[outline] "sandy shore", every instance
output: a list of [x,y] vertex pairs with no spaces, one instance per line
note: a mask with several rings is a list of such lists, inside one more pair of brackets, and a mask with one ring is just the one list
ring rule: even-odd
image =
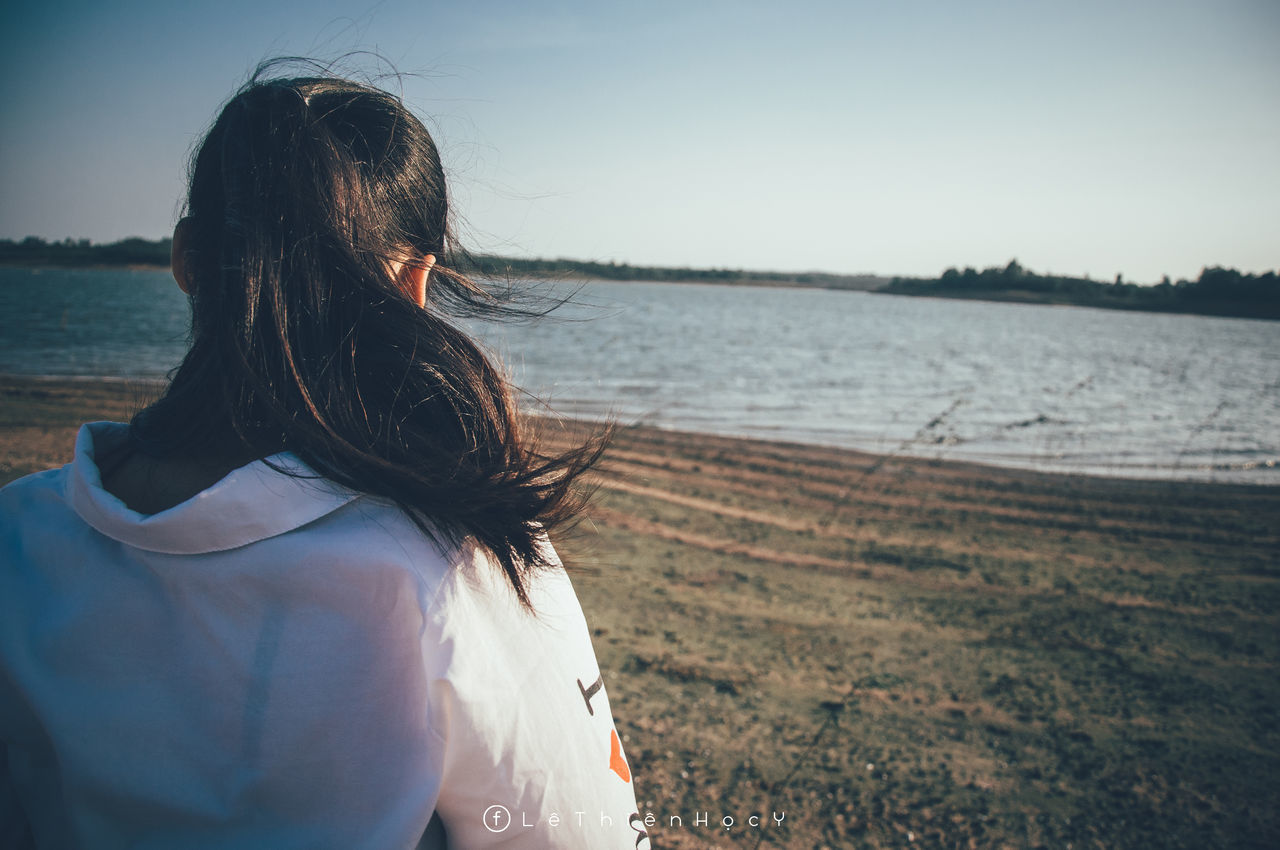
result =
[[[621,430],[602,470],[591,516],[562,547],[570,559],[636,778],[643,813],[652,812],[659,847],[1038,847],[1260,847],[1280,845],[1280,488],[1103,479],[874,456],[848,451],[643,429]],[[0,482],[68,460],[77,424],[89,419],[126,419],[155,389],[143,384],[0,378]]]

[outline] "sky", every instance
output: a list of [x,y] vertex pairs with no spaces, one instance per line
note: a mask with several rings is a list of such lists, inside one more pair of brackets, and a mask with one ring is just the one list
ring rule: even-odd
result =
[[443,152],[464,240],[475,250],[530,257],[559,257],[653,265],[935,276],[948,267],[1003,265],[1014,258],[1031,270],[1142,282],[1195,277],[1205,265],[1259,272],[1280,267],[1280,8],[1276,0],[1171,0],[788,2],[655,2],[228,0],[110,2],[9,0],[0,41],[0,238],[157,238],[168,234],[179,214],[187,158],[220,106],[260,60],[284,54],[330,59],[360,50],[345,66],[355,73],[403,72],[387,82],[427,123]]

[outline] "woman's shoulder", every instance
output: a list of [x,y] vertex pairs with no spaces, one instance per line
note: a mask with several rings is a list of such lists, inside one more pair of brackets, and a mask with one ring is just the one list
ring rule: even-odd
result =
[[20,544],[13,538],[23,532],[35,531],[46,525],[64,525],[68,514],[63,496],[68,468],[62,467],[32,473],[12,481],[0,488],[0,550],[7,551]]
[[[47,523],[62,524],[70,512],[65,499],[66,488],[75,462],[56,467],[30,472],[0,486],[0,528],[9,531],[38,528]],[[81,433],[90,426],[81,427]]]
[[38,494],[55,494],[59,491],[66,474],[66,466],[29,473],[14,479],[0,487],[0,499],[6,507],[17,508]]
[[453,649],[438,660],[444,665],[434,673],[454,681],[464,691],[468,689],[461,681],[484,693],[493,677],[506,681],[521,681],[537,671],[557,676],[580,677],[589,684],[597,675],[596,662],[585,617],[569,576],[557,560],[525,577],[531,607],[523,607],[495,559],[483,548],[468,540],[445,555],[445,572],[438,578],[437,589],[425,603],[426,638]]

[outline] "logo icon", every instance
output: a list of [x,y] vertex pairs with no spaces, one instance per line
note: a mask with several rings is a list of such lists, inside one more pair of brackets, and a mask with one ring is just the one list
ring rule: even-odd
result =
[[511,813],[506,807],[498,804],[494,804],[487,808],[484,813],[483,819],[485,828],[492,833],[503,833],[511,824]]

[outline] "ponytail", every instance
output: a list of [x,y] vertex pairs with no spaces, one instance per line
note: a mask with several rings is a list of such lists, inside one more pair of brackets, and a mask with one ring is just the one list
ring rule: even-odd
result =
[[[506,378],[456,322],[457,317],[502,317],[515,311],[458,270],[443,169],[430,134],[396,97],[373,87],[327,76],[269,79],[262,68],[223,110],[194,156],[186,209],[184,262],[193,304],[192,345],[161,399],[133,419],[132,435],[137,449],[161,458],[260,459],[287,450],[334,483],[397,503],[427,535],[447,546],[471,537],[492,555],[523,605],[528,606],[527,577],[548,564],[542,535],[570,521],[581,507],[574,484],[603,452],[603,435],[565,453],[546,454],[524,433]],[[427,277],[427,304],[420,307],[393,273],[398,264],[420,262],[429,254],[438,258]]]

